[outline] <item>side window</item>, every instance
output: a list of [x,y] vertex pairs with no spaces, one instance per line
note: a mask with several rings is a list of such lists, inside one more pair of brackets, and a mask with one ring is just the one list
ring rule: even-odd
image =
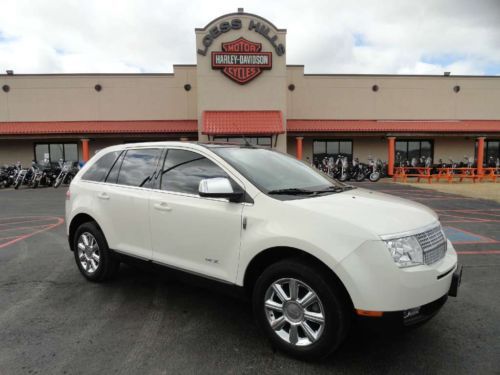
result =
[[91,181],[102,182],[104,181],[110,169],[113,165],[122,151],[115,151],[104,155],[92,165],[91,165],[87,171],[83,174],[82,179]]
[[189,151],[172,149],[168,151],[162,171],[161,185],[161,189],[169,191],[186,193],[198,195],[198,191],[199,183],[202,179],[220,177],[229,177],[221,168],[211,161],[203,156],[194,152]]
[[133,149],[127,151],[122,162],[117,182],[119,184],[140,187],[149,187],[149,182],[153,179],[153,174],[156,169],[159,157],[161,153],[161,149]]
[[106,178],[106,182],[116,184],[118,179],[119,172],[126,152],[122,152],[122,153],[116,161],[110,171],[107,177]]

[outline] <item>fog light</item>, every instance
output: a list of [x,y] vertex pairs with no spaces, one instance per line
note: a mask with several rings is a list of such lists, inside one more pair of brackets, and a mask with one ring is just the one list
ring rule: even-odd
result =
[[408,319],[413,317],[419,314],[420,308],[421,307],[417,307],[415,308],[409,309],[404,311],[403,313],[403,317],[404,319]]

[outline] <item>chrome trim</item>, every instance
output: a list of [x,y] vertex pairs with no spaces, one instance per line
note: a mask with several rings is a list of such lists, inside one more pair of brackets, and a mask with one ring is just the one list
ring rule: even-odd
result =
[[420,228],[403,232],[396,233],[383,235],[379,235],[380,238],[385,241],[393,239],[408,237],[425,232],[432,229],[436,228],[436,227],[441,225],[439,221],[436,221],[433,223]]

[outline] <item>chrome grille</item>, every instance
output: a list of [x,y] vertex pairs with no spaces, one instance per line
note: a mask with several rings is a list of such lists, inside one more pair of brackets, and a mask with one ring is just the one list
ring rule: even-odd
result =
[[447,244],[446,240],[440,225],[434,228],[422,233],[415,235],[423,251],[423,255],[424,263],[428,265],[432,264],[436,262],[444,257],[447,249]]

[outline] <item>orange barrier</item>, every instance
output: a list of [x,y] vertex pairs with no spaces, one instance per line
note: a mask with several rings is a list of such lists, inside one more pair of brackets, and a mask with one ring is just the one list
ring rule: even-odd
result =
[[417,177],[417,182],[420,182],[420,179],[427,179],[430,184],[433,177],[439,182],[442,178],[451,183],[455,177],[461,182],[465,179],[471,179],[474,183],[479,180],[481,182],[484,180],[488,180],[496,182],[497,178],[497,168],[482,168],[482,172],[480,175],[477,168],[460,167],[458,168],[434,168],[437,170],[437,174],[430,174],[432,168],[426,167],[395,167],[395,172],[393,176],[393,182],[401,178],[401,182],[408,182],[408,177]]
[[492,180],[490,181],[496,182],[497,176],[497,168],[491,167],[487,167],[489,168],[483,168],[483,173],[481,177],[480,176],[480,181],[483,181],[483,179]]
[[420,179],[427,179],[428,183],[432,183],[431,167],[395,167],[395,171],[393,177],[393,181],[397,181],[400,177],[402,182],[407,182],[409,177],[417,177],[417,182],[420,182]]

